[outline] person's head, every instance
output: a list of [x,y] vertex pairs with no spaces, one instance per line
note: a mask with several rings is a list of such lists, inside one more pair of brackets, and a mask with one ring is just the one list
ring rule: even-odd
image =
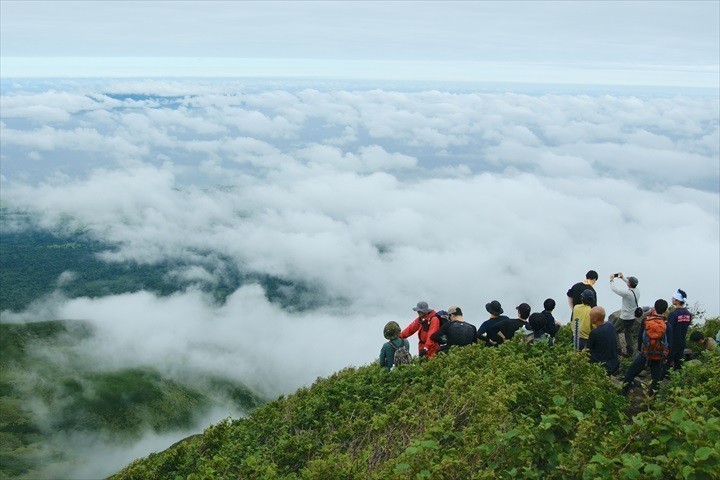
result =
[[398,323],[394,321],[390,321],[384,326],[383,334],[386,339],[391,340],[397,338],[401,331],[400,327]]
[[586,282],[591,285],[594,285],[598,279],[598,274],[597,272],[593,270],[589,270],[586,274]]
[[668,308],[668,303],[666,300],[662,299],[657,299],[654,305],[654,308],[655,312],[659,315],[664,315]]
[[549,298],[544,301],[543,306],[545,311],[552,312],[556,306],[556,302],[551,298]]
[[684,307],[687,303],[687,296],[686,292],[680,289],[678,289],[672,296],[672,300],[673,304],[679,307]]
[[584,305],[587,305],[594,306],[595,302],[595,293],[590,289],[585,289],[581,294],[581,300]]
[[495,300],[493,300],[485,305],[486,310],[490,313],[491,316],[496,317],[502,314],[503,310],[499,301]]
[[627,280],[629,288],[636,288],[638,284],[638,279],[635,277],[631,276],[627,278]]
[[430,312],[432,310],[428,307],[428,303],[424,301],[419,301],[421,302],[418,302],[416,307],[412,309],[417,312],[418,316],[422,316]]
[[457,306],[452,306],[448,308],[448,317],[450,320],[457,321],[462,320],[463,316],[463,314],[461,308]]
[[594,325],[598,326],[603,324],[605,320],[606,313],[603,307],[599,306],[595,306],[591,308],[589,314],[590,322]]
[[516,307],[517,312],[518,314],[518,318],[519,318],[523,320],[527,320],[530,314],[531,310],[531,309],[530,305],[526,303],[522,303]]
[[545,319],[543,317],[541,313],[536,312],[529,315],[528,321],[530,328],[534,331],[538,331],[543,329],[545,323]]
[[690,334],[690,339],[692,342],[699,343],[703,343],[705,339],[705,338],[704,334],[700,331],[696,330]]

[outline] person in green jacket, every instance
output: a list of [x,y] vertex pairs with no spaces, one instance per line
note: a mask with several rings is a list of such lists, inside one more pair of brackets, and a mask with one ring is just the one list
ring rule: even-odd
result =
[[384,337],[389,340],[381,348],[379,359],[380,366],[389,371],[395,364],[395,357],[396,351],[401,350],[401,354],[403,356],[407,359],[411,358],[409,351],[409,343],[407,339],[400,339],[399,335],[401,331],[399,324],[397,322],[391,321],[386,324],[383,331]]

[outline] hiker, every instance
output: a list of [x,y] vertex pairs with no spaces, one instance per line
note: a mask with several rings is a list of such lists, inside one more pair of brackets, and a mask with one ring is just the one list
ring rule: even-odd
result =
[[405,339],[417,332],[418,334],[418,355],[421,357],[426,357],[430,358],[434,356],[439,348],[438,344],[430,338],[440,327],[440,321],[435,311],[428,307],[427,302],[421,301],[412,309],[419,315],[400,333],[399,338]]
[[654,303],[654,308],[647,316],[641,327],[638,348],[639,352],[625,374],[622,392],[624,396],[628,394],[635,378],[649,365],[652,379],[649,393],[654,394],[657,390],[658,384],[664,374],[664,364],[669,353],[668,346],[671,342],[673,333],[672,329],[663,316],[667,312],[668,302],[660,298]]
[[493,300],[485,305],[486,311],[490,314],[490,318],[481,324],[477,332],[477,340],[484,342],[487,346],[491,346],[487,333],[490,328],[502,321],[509,318],[503,314],[504,312],[499,301]]
[[589,314],[592,307],[596,306],[596,302],[594,290],[586,289],[581,294],[581,304],[577,305],[573,308],[572,317],[573,338],[575,347],[578,351],[584,349],[590,333],[593,327],[591,323]]
[[692,321],[692,314],[687,308],[687,293],[679,288],[672,296],[672,303],[675,308],[667,317],[668,324],[672,326],[673,337],[673,341],[670,345],[670,355],[666,367],[666,372],[671,366],[676,370],[680,370],[682,366],[682,361],[686,344],[686,337],[688,329]]
[[[556,306],[556,302],[551,298],[549,298],[544,301],[543,306],[544,310],[541,313],[544,323],[541,331],[549,336],[548,342],[550,346],[554,345],[555,336],[561,327],[560,323],[556,321],[552,313]],[[536,332],[534,331],[536,337],[537,338]]]
[[464,346],[476,342],[476,327],[468,322],[464,321],[463,313],[460,307],[456,306],[452,306],[447,309],[449,321],[440,327],[435,333],[431,335],[431,340],[437,343],[441,343],[440,340],[444,335],[446,339],[445,344],[440,347],[438,351],[445,352],[449,350],[452,346]]
[[545,341],[552,345],[553,338],[546,332],[546,319],[541,313],[535,312],[530,315],[528,319],[528,324],[527,328],[532,332],[528,335],[526,335],[526,342],[533,344]]
[[516,309],[519,318],[506,318],[488,328],[487,333],[488,343],[493,346],[497,346],[510,339],[514,335],[516,331],[523,327],[529,325],[527,321],[531,311],[531,307],[526,303],[521,303]]
[[576,306],[582,304],[581,293],[588,289],[589,289],[596,295],[596,293],[593,287],[598,279],[598,275],[596,271],[590,270],[586,273],[586,277],[584,281],[576,283],[567,291],[568,303],[571,310]]
[[[627,357],[633,357],[633,339],[637,336],[636,323],[636,319],[642,316],[643,312],[638,302],[641,293],[637,290],[638,280],[636,277],[625,277],[621,271],[610,276],[610,286],[612,291],[621,297],[621,307],[617,331],[618,335],[622,335],[626,351],[621,353]],[[626,284],[627,288],[619,288],[614,281],[619,278]]]
[[617,333],[613,324],[605,321],[606,311],[600,306],[591,307],[589,314],[590,320],[595,328],[590,332],[586,347],[589,352],[591,361],[602,365],[605,369],[608,376],[613,375],[618,371],[620,366],[617,345]]
[[[400,327],[397,322],[391,321],[386,324],[383,331],[383,335],[388,341],[381,348],[379,360],[381,366],[390,371],[395,364],[410,363],[412,358],[409,352],[410,347],[408,340],[399,338],[400,331]],[[403,353],[401,349],[405,349]]]
[[718,345],[716,341],[711,338],[707,337],[700,331],[697,330],[692,332],[690,336],[690,340],[698,345],[701,349],[701,351],[707,350],[713,352],[720,353],[720,345]]

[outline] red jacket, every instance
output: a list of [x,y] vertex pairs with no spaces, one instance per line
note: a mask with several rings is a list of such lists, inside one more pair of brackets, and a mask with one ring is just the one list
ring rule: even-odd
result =
[[439,344],[431,340],[431,335],[435,333],[440,327],[440,321],[435,311],[431,310],[430,312],[416,318],[400,333],[399,337],[404,339],[418,332],[418,350],[420,353],[423,349],[427,349],[426,357],[433,357],[439,348]]

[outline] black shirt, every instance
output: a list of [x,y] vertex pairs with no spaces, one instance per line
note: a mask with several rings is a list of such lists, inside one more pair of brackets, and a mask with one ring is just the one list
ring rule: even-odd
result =
[[617,349],[616,330],[614,326],[611,322],[605,322],[604,324],[594,329],[590,332],[586,347],[589,350],[592,362],[602,363],[609,375],[613,373],[619,368],[619,362]]
[[[497,323],[488,330],[487,337],[498,345],[511,338],[517,330],[526,325],[527,323],[517,318],[511,319],[507,318]],[[502,333],[502,336],[499,334]]]
[[595,290],[592,286],[582,282],[578,282],[569,289],[567,293],[567,296],[572,298],[573,306],[575,306],[583,303],[582,300],[581,295],[584,290],[589,289],[593,291],[596,294]]

